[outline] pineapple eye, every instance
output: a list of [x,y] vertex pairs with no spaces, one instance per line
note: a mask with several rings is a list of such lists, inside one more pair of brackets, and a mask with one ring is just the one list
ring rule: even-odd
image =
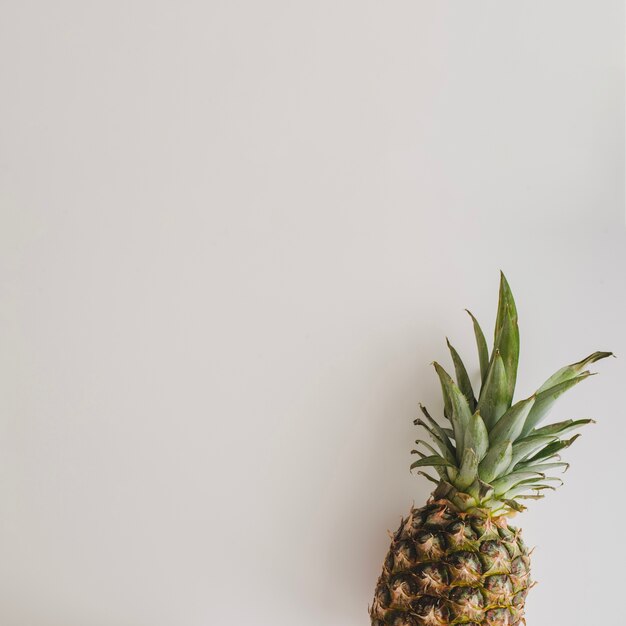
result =
[[416,538],[416,544],[419,552],[431,559],[436,558],[441,558],[445,552],[445,540],[440,533],[437,533],[429,531],[421,531]]
[[437,563],[427,563],[417,567],[415,574],[420,583],[420,589],[427,591],[441,591],[445,586],[449,584],[449,577],[447,569],[443,564]]
[[388,608],[391,602],[391,595],[388,588],[385,584],[381,582],[376,588],[375,597],[375,601],[383,608]]
[[453,579],[455,583],[465,585],[478,583],[482,577],[482,565],[479,558],[475,553],[467,551],[461,551],[453,553],[450,557],[448,561]]
[[494,575],[486,578],[485,583],[485,593],[487,600],[490,605],[506,604],[513,594],[513,589],[511,581],[507,575]]
[[479,589],[475,587],[467,586],[462,586],[458,587],[455,587],[450,594],[450,598],[453,602],[464,605],[468,605],[476,609],[482,609],[484,605],[484,599]]
[[484,598],[479,588],[468,586],[453,587],[449,597],[452,603],[456,605],[455,613],[457,618],[461,618],[469,620],[481,620],[483,615],[484,603]]
[[392,604],[398,606],[408,606],[413,599],[417,592],[417,587],[411,574],[406,572],[402,572],[393,576],[389,583],[389,587],[392,599]]
[[511,570],[511,574],[517,576],[523,576],[529,574],[529,569],[525,559],[523,556],[519,556],[512,561]]
[[398,542],[393,553],[394,557],[394,569],[397,570],[409,568],[414,563],[416,556],[416,552],[414,544],[409,540],[403,540]]
[[513,623],[511,613],[508,608],[498,608],[487,611],[486,616],[486,622],[492,626],[511,626]]
[[422,619],[424,624],[443,625],[448,623],[449,613],[448,609],[442,599],[431,596],[422,596],[412,604],[412,610]]

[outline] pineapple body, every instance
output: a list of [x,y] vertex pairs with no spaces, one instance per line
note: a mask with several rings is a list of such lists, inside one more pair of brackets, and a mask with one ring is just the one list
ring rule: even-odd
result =
[[519,626],[523,624],[524,604],[530,583],[530,562],[528,552],[517,529],[508,525],[506,516],[492,518],[488,512],[463,513],[447,501],[441,500],[432,502],[420,509],[413,508],[395,533],[379,579],[370,613],[372,626],[440,626],[457,624],[495,626]]

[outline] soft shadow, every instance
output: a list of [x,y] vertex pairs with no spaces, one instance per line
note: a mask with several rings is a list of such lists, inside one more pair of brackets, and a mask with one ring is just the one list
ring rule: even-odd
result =
[[409,466],[412,460],[410,453],[416,438],[424,436],[412,422],[419,412],[419,401],[431,407],[434,415],[440,411],[441,400],[438,395],[438,383],[429,361],[433,355],[442,354],[441,341],[432,338],[433,333],[424,332],[413,337],[411,344],[421,348],[414,356],[407,356],[406,349],[397,350],[403,338],[378,346],[378,354],[372,355],[371,380],[363,380],[363,389],[377,389],[370,415],[366,419],[361,415],[354,422],[363,426],[350,445],[350,457],[353,461],[353,471],[337,478],[340,488],[338,498],[330,498],[325,520],[332,528],[330,545],[319,547],[324,556],[324,567],[320,568],[327,576],[315,580],[314,588],[309,590],[317,599],[316,605],[323,608],[321,615],[327,624],[368,623],[367,612],[389,543],[389,531],[395,531],[413,503],[418,507],[425,503],[434,486],[424,478],[410,473]]

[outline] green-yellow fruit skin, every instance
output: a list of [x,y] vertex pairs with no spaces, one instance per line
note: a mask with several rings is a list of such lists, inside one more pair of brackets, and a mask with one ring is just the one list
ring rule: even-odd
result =
[[378,582],[370,612],[372,626],[444,626],[462,624],[468,626],[522,626],[526,595],[531,585],[529,553],[521,538],[520,531],[508,525],[506,516],[492,517],[488,511],[461,512],[447,500],[432,500],[422,509],[413,508],[395,533]]

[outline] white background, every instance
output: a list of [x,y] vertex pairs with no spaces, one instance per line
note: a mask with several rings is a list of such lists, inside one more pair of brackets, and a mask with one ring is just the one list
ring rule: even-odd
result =
[[439,414],[441,407],[432,359],[449,364],[443,338],[447,334],[476,371],[472,331],[463,309],[469,306],[489,329],[494,319],[499,268],[505,269],[518,301],[523,345],[518,393],[527,395],[558,367],[600,348],[623,356],[598,364],[602,374],[569,393],[553,417],[594,417],[599,420],[569,452],[567,486],[517,519],[533,546],[536,587],[527,603],[530,626],[615,624],[623,590],[623,494],[626,351],[623,46],[624,26],[622,2],[269,1],[4,1],[0,10],[0,622],[4,626],[355,626],[369,623],[366,612],[388,543],[386,530],[427,497],[428,485],[408,473],[418,400]]

